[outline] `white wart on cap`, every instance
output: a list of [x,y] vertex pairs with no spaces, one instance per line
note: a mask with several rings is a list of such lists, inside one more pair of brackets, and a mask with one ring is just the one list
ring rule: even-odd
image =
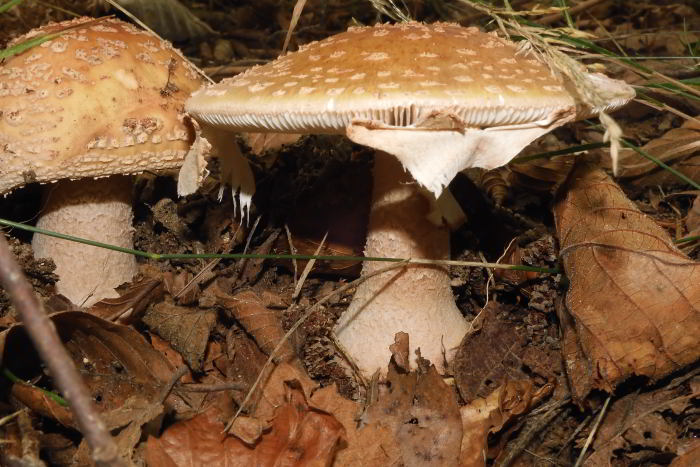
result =
[[[65,30],[62,35],[10,58],[0,65],[0,195],[31,182],[52,182],[85,178],[86,189],[69,187],[69,192],[61,192],[62,185],[82,182],[60,182],[48,195],[37,226],[125,247],[132,246],[130,182],[107,176],[179,168],[194,138],[193,128],[184,119],[184,99],[202,84],[194,69],[166,42],[117,19],[79,18],[38,28],[17,39],[15,43]],[[36,256],[54,258],[60,278],[58,290],[76,303],[81,303],[91,294],[88,304],[104,296],[115,296],[113,287],[131,279],[136,270],[135,260],[131,256],[37,235],[33,243]]]

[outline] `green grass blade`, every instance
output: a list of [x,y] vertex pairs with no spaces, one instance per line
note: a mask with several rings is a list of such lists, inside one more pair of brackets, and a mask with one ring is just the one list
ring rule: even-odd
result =
[[192,259],[285,259],[335,261],[362,261],[391,262],[395,263],[404,262],[416,264],[436,264],[471,267],[480,267],[529,271],[556,274],[559,269],[517,265],[445,260],[437,260],[417,258],[365,257],[351,256],[313,255],[273,254],[238,254],[234,253],[224,254],[207,253],[201,254],[161,254],[120,247],[47,230],[0,218],[0,225],[71,241],[155,260]]
[[49,34],[30,39],[30,40],[22,42],[13,46],[0,51],[0,60],[6,59],[21,53],[38,45],[42,43],[53,39],[60,36],[63,32]]
[[511,161],[512,164],[516,164],[528,162],[533,160],[550,158],[556,156],[575,154],[593,149],[596,149],[609,146],[609,144],[601,142],[599,143],[592,143],[573,146],[559,150],[538,153],[531,155],[517,157]]
[[10,1],[4,4],[0,5],[0,14],[1,14],[7,11],[13,7],[18,5],[24,1],[25,0],[10,0]]

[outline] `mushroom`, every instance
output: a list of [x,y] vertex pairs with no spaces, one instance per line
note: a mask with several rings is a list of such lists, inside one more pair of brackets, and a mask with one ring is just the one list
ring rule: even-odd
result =
[[[531,53],[520,52],[515,44],[490,33],[446,23],[426,24],[414,22],[352,28],[348,31],[305,46],[274,61],[195,92],[185,107],[196,120],[231,131],[310,133],[345,133],[352,141],[375,148],[374,189],[365,252],[366,256],[447,259],[449,254],[449,230],[427,220],[440,193],[458,171],[471,167],[493,168],[507,163],[534,139],[567,122],[621,106],[635,94],[629,86],[601,75],[584,74],[590,82],[610,96],[605,108],[590,108],[569,80],[555,73]],[[409,333],[412,353],[417,348],[441,370],[464,336],[468,326],[454,302],[447,268],[438,265],[410,264],[403,269],[374,276],[360,284],[350,305],[335,327],[338,339],[366,377],[386,367],[396,331]],[[382,265],[365,261],[362,275],[376,271]]]
[[[5,194],[30,182],[57,182],[45,191],[45,202],[37,223],[38,227],[128,248],[133,246],[130,174],[179,168],[194,138],[194,130],[182,111],[185,98],[202,83],[195,71],[170,44],[127,23],[111,18],[80,18],[38,28],[17,39],[15,43],[64,30],[60,36],[12,57],[0,66],[0,193]],[[116,297],[115,287],[132,279],[137,270],[135,258],[131,255],[36,234],[32,242],[35,256],[53,258],[58,276],[57,291],[75,303],[88,305],[106,297]]]

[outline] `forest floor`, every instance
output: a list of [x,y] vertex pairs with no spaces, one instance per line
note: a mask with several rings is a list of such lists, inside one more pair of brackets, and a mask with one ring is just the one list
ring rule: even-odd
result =
[[[595,264],[564,255],[561,233],[574,209],[578,224],[568,227],[588,243],[603,240],[585,202],[596,183],[610,183],[603,170],[577,167],[579,184],[567,177],[575,164],[572,155],[539,159],[488,173],[460,174],[449,186],[469,220],[451,235],[451,258],[464,261],[497,262],[558,269],[554,274],[450,266],[455,303],[473,328],[461,345],[447,375],[438,375],[426,361],[402,367],[398,351],[389,367],[389,381],[362,380],[334,343],[333,328],[352,298],[361,262],[316,261],[307,279],[300,276],[307,262],[281,259],[163,260],[139,259],[140,275],[121,289],[122,297],[82,309],[56,293],[52,262],[33,258],[30,233],[6,230],[15,255],[52,317],[126,458],[151,465],[269,465],[286,458],[291,465],[455,465],[535,465],[575,465],[582,454],[586,465],[700,465],[700,376],[697,361],[700,345],[675,350],[667,326],[679,323],[692,333],[700,319],[700,196],[699,191],[625,147],[620,154],[621,170],[614,180],[623,190],[603,197],[610,209],[640,211],[647,220],[618,226],[620,253]],[[246,135],[237,137],[256,177],[256,193],[247,223],[236,217],[229,189],[220,202],[216,177],[206,180],[197,194],[179,199],[174,175],[141,174],[134,185],[135,249],[156,253],[226,253],[362,255],[371,193],[372,152],[339,136],[306,136],[299,139]],[[572,2],[570,37],[582,38],[646,68],[643,73],[619,60],[605,60],[605,73],[634,85],[641,98],[613,115],[628,140],[694,180],[700,180],[700,69],[700,10],[690,2],[640,2],[603,0]],[[0,293],[0,401],[0,447],[24,465],[87,465],[89,456],[68,410],[41,392],[53,389],[51,378],[32,351],[6,293]],[[216,81],[278,57],[291,19],[294,1],[182,2],[218,34],[213,36],[196,23],[165,22],[157,7],[143,18]],[[366,1],[332,0],[306,4],[289,48],[344,31],[350,25],[389,21]],[[70,12],[93,16],[113,12],[100,2],[29,1],[0,16],[0,45],[44,22],[70,19]],[[449,21],[495,30],[490,17],[457,1],[405,1],[409,15],[422,22]],[[527,156],[603,141],[603,132],[590,121],[563,126],[526,149]],[[41,186],[31,185],[0,199],[0,217],[31,224],[41,206]],[[648,236],[677,247],[690,266],[635,260]],[[662,275],[670,287],[654,297],[660,301],[651,317],[625,303]],[[602,352],[631,345],[629,367],[616,376],[605,374]],[[304,317],[273,369],[265,365],[273,346]],[[549,28],[568,26],[561,13],[530,17]],[[609,172],[608,148],[588,150],[588,156]],[[178,367],[187,370],[166,399],[161,393]],[[243,404],[245,410],[225,437],[222,428]],[[510,1],[514,9],[531,10],[536,2]],[[689,304],[684,308],[670,289],[681,289]],[[586,328],[576,324],[591,319],[608,327]],[[644,351],[646,341],[654,343],[653,357]],[[6,371],[32,384],[12,382]]]

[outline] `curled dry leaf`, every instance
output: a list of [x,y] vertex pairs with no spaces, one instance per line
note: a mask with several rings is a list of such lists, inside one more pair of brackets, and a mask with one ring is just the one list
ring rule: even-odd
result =
[[90,307],[89,313],[93,315],[110,321],[117,320],[123,323],[128,323],[133,322],[141,316],[148,305],[154,301],[162,297],[163,291],[160,280],[150,279],[144,279],[129,285],[127,289],[117,298],[104,298]]
[[[163,412],[162,389],[172,376],[173,368],[138,332],[128,327],[114,324],[83,312],[64,312],[53,314],[51,318],[64,344],[82,375],[103,421],[109,430],[121,428],[116,440],[121,452],[128,455],[140,438],[142,425],[155,418]],[[23,380],[33,380],[42,375],[40,360],[21,325],[17,325],[0,334],[0,364]],[[35,388],[21,384],[12,384],[13,395],[34,411],[67,426],[76,427],[71,412]]]
[[574,158],[570,156],[561,156],[545,159],[537,159],[521,163],[516,163],[509,165],[510,173],[508,179],[509,184],[519,187],[525,190],[534,191],[542,193],[551,193],[559,184],[563,182],[573,166]]
[[146,313],[142,320],[149,329],[171,344],[173,348],[181,354],[190,368],[196,371],[201,371],[207,344],[211,332],[216,323],[216,314],[212,311],[178,306],[168,301],[164,301],[155,305]]
[[487,437],[489,433],[495,433],[501,430],[505,425],[516,417],[523,414],[551,393],[552,387],[547,386],[535,391],[532,384],[528,381],[507,381],[485,397],[476,399],[469,404],[460,408],[462,431],[460,465],[472,467],[485,465],[488,451]]
[[497,433],[508,423],[515,418],[528,412],[532,406],[536,405],[552,392],[552,386],[545,386],[536,391],[529,381],[507,381],[486,397],[481,397],[460,408],[460,413],[462,421],[462,448],[459,458],[461,466],[485,466],[488,450],[487,436],[491,433]]
[[[255,340],[262,351],[270,355],[285,334],[278,316],[275,311],[266,307],[260,297],[252,290],[245,290],[232,295],[227,294],[218,287],[214,290],[219,304],[229,310],[232,315],[246,330]],[[288,339],[276,354],[275,361],[290,361],[297,355]]]
[[331,415],[308,405],[301,385],[294,379],[283,384],[284,400],[275,410],[269,427],[257,443],[250,445],[234,437],[223,434],[224,422],[219,419],[217,409],[211,409],[187,421],[178,423],[167,430],[160,439],[149,438],[146,451],[147,465],[160,466],[203,466],[212,467],[223,466],[230,467],[255,465],[262,466],[284,465],[289,466],[329,466],[344,435],[344,427]]
[[[659,137],[649,142],[642,147],[644,151],[679,171],[691,179],[696,180],[700,178],[700,124],[688,119],[681,127],[671,129]],[[637,186],[650,186],[676,184],[680,181],[676,176],[643,157],[632,149],[621,149],[619,177]],[[602,160],[607,161],[608,157]]]
[[508,381],[517,380],[535,380],[541,385],[556,379],[556,373],[559,367],[556,363],[559,358],[558,353],[550,352],[542,346],[533,345],[533,335],[528,335],[527,327],[517,320],[517,316],[504,310],[497,302],[490,302],[481,312],[481,326],[478,331],[470,334],[462,341],[453,361],[452,367],[456,385],[463,399],[468,402],[481,398],[485,398]]
[[638,210],[617,185],[601,170],[587,163],[576,166],[555,206],[555,219],[561,246],[561,257],[571,284],[566,299],[566,308],[560,316],[563,330],[564,352],[574,396],[582,400],[594,388],[612,391],[616,385],[633,374],[646,376],[655,380],[696,360],[700,354],[700,264],[691,261],[675,248],[667,233]]
[[669,455],[678,453],[688,441],[688,434],[682,423],[677,423],[676,418],[689,417],[694,405],[691,397],[684,396],[687,392],[683,385],[669,385],[651,392],[641,393],[635,392],[614,401],[610,406],[601,424],[598,428],[591,448],[592,452],[586,459],[586,465],[595,466],[608,466],[615,462],[621,465],[645,464],[661,453]]
[[387,389],[374,404],[368,408],[362,418],[363,426],[348,438],[354,442],[339,453],[336,465],[362,465],[369,466],[392,465],[421,466],[458,466],[460,446],[462,434],[458,405],[453,390],[447,386],[434,367],[425,360],[420,360],[419,369],[410,373],[403,372],[392,363],[389,367]]

